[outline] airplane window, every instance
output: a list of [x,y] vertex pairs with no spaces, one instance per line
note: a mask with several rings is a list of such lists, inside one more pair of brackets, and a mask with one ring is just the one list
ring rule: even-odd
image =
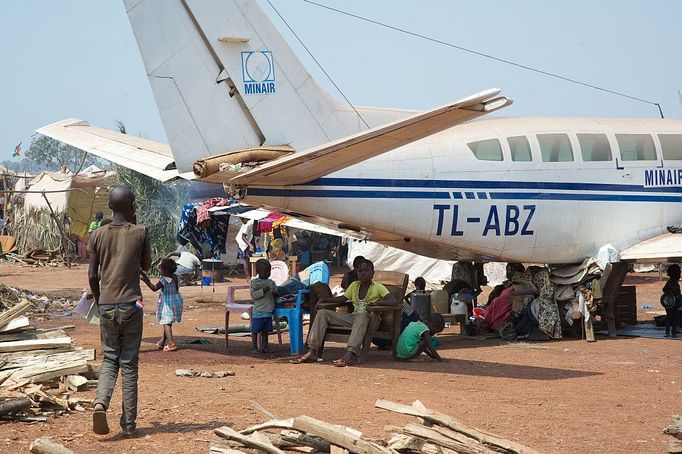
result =
[[577,134],[578,140],[580,145],[583,161],[611,161],[612,159],[611,149],[606,135],[602,134]]
[[532,157],[530,147],[527,138],[524,136],[516,136],[507,138],[508,143],[511,151],[511,155],[512,161],[528,162],[532,161]]
[[537,137],[541,150],[542,158],[544,162],[568,162],[573,161],[573,153],[569,138],[566,134],[538,134]]
[[657,134],[662,147],[663,158],[667,160],[682,160],[682,134]]
[[495,161],[502,161],[503,159],[501,145],[497,139],[489,139],[468,143],[469,148],[471,149],[475,157],[480,160]]
[[616,134],[616,138],[619,146],[621,159],[625,161],[656,160],[656,152],[653,138],[647,134]]

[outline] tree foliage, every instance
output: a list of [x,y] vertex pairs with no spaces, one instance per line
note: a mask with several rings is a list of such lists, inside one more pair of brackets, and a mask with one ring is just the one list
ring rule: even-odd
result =
[[[176,182],[164,183],[120,165],[116,165],[117,179],[117,185],[130,188],[135,194],[137,223],[146,226],[150,234],[152,254],[152,270],[155,271],[155,265],[169,252],[175,250],[176,246],[175,240],[180,221],[181,210],[188,199],[188,184],[184,182]],[[118,121],[119,132],[126,133],[124,124]]]
[[43,135],[36,135],[32,140],[29,148],[26,153],[26,157],[37,164],[44,169],[54,170],[58,170],[64,167],[68,170],[74,173],[78,171],[81,165],[86,166],[98,163],[98,158],[88,153],[83,164],[84,152],[77,148]]

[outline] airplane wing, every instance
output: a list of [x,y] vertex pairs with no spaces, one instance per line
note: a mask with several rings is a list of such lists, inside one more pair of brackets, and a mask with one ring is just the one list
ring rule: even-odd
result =
[[678,262],[682,261],[682,234],[665,233],[641,242],[621,252],[621,260],[630,262],[643,263],[668,262]]
[[498,97],[500,89],[491,89],[473,95],[446,106],[424,112],[353,135],[275,160],[229,180],[229,182],[238,185],[271,186],[281,186],[306,183],[333,172],[418,140],[510,105],[512,101],[504,97]]
[[131,169],[161,181],[167,181],[179,177],[174,158],[169,145],[156,142],[125,134],[91,126],[86,121],[75,119],[68,119],[48,125],[36,130],[40,134],[47,136],[78,148],[82,150]]

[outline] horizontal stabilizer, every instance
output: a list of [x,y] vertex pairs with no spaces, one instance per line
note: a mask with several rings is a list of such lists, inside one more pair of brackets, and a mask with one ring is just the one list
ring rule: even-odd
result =
[[668,262],[678,262],[682,261],[682,234],[664,233],[664,234],[654,237],[639,243],[624,250],[621,254],[621,261],[645,263]]
[[166,181],[179,177],[173,155],[168,145],[117,132],[91,126],[86,121],[75,119],[68,119],[48,125],[36,130],[40,134],[47,136],[112,162],[131,169],[161,181]]
[[463,99],[449,105],[424,112],[334,141],[267,163],[258,168],[230,179],[230,183],[241,185],[268,186],[282,186],[307,183],[328,174],[447,129],[510,105],[512,101],[504,97],[498,97],[500,90],[490,89]]

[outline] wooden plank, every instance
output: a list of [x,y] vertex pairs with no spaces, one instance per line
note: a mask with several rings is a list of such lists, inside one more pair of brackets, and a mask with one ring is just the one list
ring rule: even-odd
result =
[[281,438],[285,441],[300,445],[311,447],[318,451],[325,452],[329,452],[331,444],[327,440],[309,435],[300,433],[296,431],[289,431],[285,430],[280,433]]
[[21,315],[8,322],[4,327],[0,328],[0,334],[4,334],[8,333],[25,328],[30,326],[30,322],[27,316]]
[[21,358],[34,356],[39,355],[46,355],[50,354],[63,353],[73,351],[78,351],[83,349],[81,348],[75,347],[68,347],[70,348],[52,349],[43,349],[27,351],[20,351],[14,352],[0,353],[0,361],[8,361],[15,360]]
[[53,353],[49,350],[45,350],[42,354],[17,356],[16,358],[11,358],[6,360],[7,362],[0,367],[0,370],[10,370],[12,369],[28,367],[40,364],[45,364],[53,362],[71,362],[80,360],[89,361],[93,361],[95,358],[95,349],[86,349],[84,350],[77,350]]
[[42,330],[33,329],[24,331],[0,335],[0,343],[12,341],[40,339],[50,339],[68,337],[65,331],[60,329]]
[[276,428],[283,429],[293,429],[293,419],[282,420],[274,419],[269,421],[249,427],[238,432],[243,435],[248,435],[254,432],[261,430]]
[[375,402],[375,407],[403,414],[419,417],[430,423],[441,425],[460,433],[494,449],[500,448],[512,453],[521,454],[537,454],[537,451],[525,446],[465,425],[447,415],[424,408],[420,401],[413,406],[409,406],[381,399]]
[[270,454],[283,454],[285,452],[273,446],[270,442],[266,443],[260,440],[254,439],[249,436],[240,434],[228,426],[224,426],[214,430],[215,434],[225,439],[238,441],[245,446],[251,448],[263,451]]
[[349,454],[349,450],[340,447],[335,445],[331,445],[330,448],[330,454]]
[[496,452],[472,439],[452,431],[452,436],[446,436],[435,429],[411,423],[405,426],[404,433],[421,439],[426,442],[454,450],[455,452],[463,454],[490,454]]
[[[34,383],[38,383],[69,375],[75,375],[88,371],[88,364],[84,361],[79,361],[78,363],[60,364],[55,364],[43,369],[43,371],[32,369],[29,371],[25,371],[22,369],[17,378],[20,379],[28,379]],[[14,373],[12,377],[14,379]]]
[[0,313],[0,328],[6,326],[9,322],[18,317],[22,315],[29,310],[30,306],[30,302],[26,299],[22,299],[19,303],[4,312]]
[[392,451],[362,438],[355,433],[352,433],[344,427],[334,425],[306,416],[301,416],[294,419],[293,429],[328,440],[332,444],[342,447],[354,453],[365,454],[392,454]]
[[71,337],[60,337],[62,338],[48,339],[39,339],[19,341],[4,342],[0,343],[0,353],[33,350],[59,348],[66,348],[71,347]]

